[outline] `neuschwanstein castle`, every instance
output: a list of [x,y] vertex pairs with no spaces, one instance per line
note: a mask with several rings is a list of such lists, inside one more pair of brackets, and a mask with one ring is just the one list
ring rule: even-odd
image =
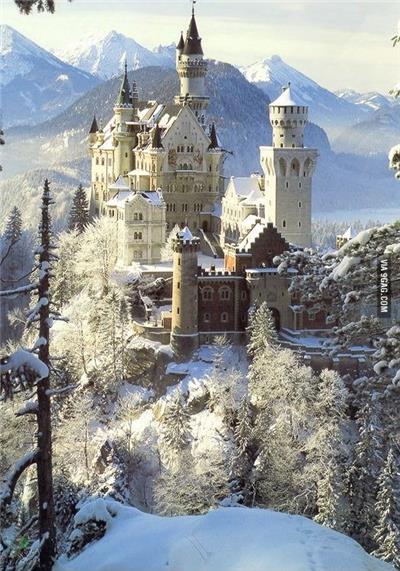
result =
[[[180,90],[173,102],[139,101],[136,84],[129,85],[126,67],[114,109],[114,116],[102,130],[94,119],[89,135],[92,164],[91,204],[94,215],[113,217],[118,229],[118,253],[120,265],[128,266],[135,262],[153,265],[160,261],[160,253],[169,233],[177,223],[181,229],[174,238],[173,268],[162,273],[173,277],[169,294],[171,304],[155,323],[143,318],[142,334],[166,342],[171,341],[177,352],[187,353],[201,343],[208,342],[216,335],[225,334],[233,340],[241,340],[247,327],[249,309],[267,301],[279,330],[291,333],[322,330],[326,327],[324,314],[303,308],[289,291],[290,277],[279,275],[272,259],[290,248],[290,243],[304,248],[311,245],[311,212],[312,178],[318,154],[317,150],[306,147],[303,137],[309,109],[293,97],[290,85],[285,87],[281,95],[269,105],[269,118],[273,132],[272,145],[260,147],[260,162],[263,174],[229,178],[225,189],[223,171],[224,153],[215,126],[207,121],[208,98],[205,87],[207,67],[193,9],[186,37],[182,35],[176,48],[176,67],[180,82]],[[224,270],[199,267],[198,255],[205,247],[217,257],[224,257]]]

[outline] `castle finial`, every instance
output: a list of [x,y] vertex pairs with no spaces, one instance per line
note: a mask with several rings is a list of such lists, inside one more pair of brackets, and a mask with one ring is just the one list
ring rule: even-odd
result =
[[196,15],[195,14],[195,7],[194,9],[197,0],[192,0],[192,16]]
[[124,70],[126,76],[127,74],[127,58],[125,55]]

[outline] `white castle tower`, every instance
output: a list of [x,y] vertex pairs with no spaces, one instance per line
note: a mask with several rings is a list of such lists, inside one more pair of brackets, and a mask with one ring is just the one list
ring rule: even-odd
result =
[[315,167],[318,154],[317,150],[304,147],[304,129],[307,122],[308,108],[294,97],[289,84],[278,98],[269,105],[269,116],[273,134],[272,147],[260,147],[260,160],[265,176],[265,216],[267,222],[272,222],[287,241],[296,245],[306,247],[311,245],[311,215],[312,177]]
[[194,9],[193,5],[191,18],[185,41],[182,34],[176,49],[176,67],[180,81],[180,94],[174,98],[177,104],[188,103],[201,123],[204,123],[204,112],[207,107],[209,102],[209,98],[206,94],[205,85],[205,79],[207,72],[207,60],[203,60],[203,52],[200,38],[195,18]]

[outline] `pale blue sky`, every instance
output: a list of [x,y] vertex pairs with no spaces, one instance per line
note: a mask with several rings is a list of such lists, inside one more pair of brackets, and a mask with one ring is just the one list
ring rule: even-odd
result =
[[[236,64],[248,64],[273,54],[278,54],[288,63],[330,89],[349,87],[362,91],[373,90],[387,92],[400,77],[399,63],[400,48],[392,48],[390,39],[396,31],[400,12],[400,2],[381,0],[339,1],[317,0],[300,1],[284,0],[261,0],[257,2],[240,0],[198,0],[196,7],[198,24],[206,56]],[[64,47],[94,33],[106,33],[113,29],[132,37],[150,49],[159,44],[168,44],[178,39],[180,29],[186,29],[190,13],[190,2],[186,0],[175,1],[167,0],[118,0],[103,2],[96,0],[56,0],[57,10],[55,15],[33,13],[29,16],[20,15],[12,0],[2,0],[2,20],[46,48]]]

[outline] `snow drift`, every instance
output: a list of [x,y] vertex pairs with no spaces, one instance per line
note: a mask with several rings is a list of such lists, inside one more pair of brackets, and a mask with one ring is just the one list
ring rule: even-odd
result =
[[161,571],[165,569],[172,571],[300,571],[391,571],[393,567],[370,556],[353,540],[330,529],[322,527],[307,518],[260,509],[239,507],[223,508],[198,516],[161,517],[141,512],[135,508],[124,506],[112,500],[93,499],[84,504],[75,517],[75,525],[81,525],[90,520],[105,521],[107,528],[106,533],[102,539],[89,545],[75,558],[69,561],[64,555],[55,565],[53,571]]

